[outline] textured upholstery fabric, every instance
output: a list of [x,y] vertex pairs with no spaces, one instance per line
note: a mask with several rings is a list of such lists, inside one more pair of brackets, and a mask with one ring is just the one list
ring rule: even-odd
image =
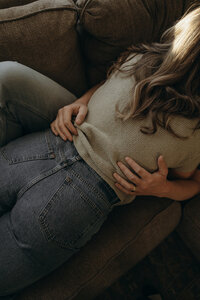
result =
[[77,12],[73,0],[40,0],[26,5],[0,10],[0,61],[9,60],[17,61],[30,67],[50,77],[65,87],[79,97],[85,91],[86,87],[85,76],[80,50],[77,31],[76,32]]
[[184,206],[182,218],[180,223],[178,227],[177,226],[177,231],[181,237],[199,261],[200,261],[200,196],[198,195],[191,200],[187,202],[188,203]]
[[35,1],[37,0],[0,0],[0,9],[7,8],[15,6],[16,6],[24,5]]
[[169,234],[179,222],[181,213],[180,203],[171,201],[167,199],[159,199],[147,197],[137,199],[127,206],[115,208],[107,220],[98,234],[77,254],[68,262],[52,274],[28,288],[16,300],[45,300],[43,299],[53,300],[57,299],[62,300],[67,300],[71,299],[78,300],[88,300],[92,299],[96,296],[145,256]]
[[162,0],[144,0],[142,1],[134,0],[77,0],[76,3],[82,10],[80,16],[80,21],[86,31],[83,47],[86,61],[89,65],[87,74],[90,86],[105,78],[106,69],[118,56],[127,47],[132,44],[136,44],[142,42],[157,41],[165,30],[170,26],[182,15],[189,3],[195,2],[191,0]]

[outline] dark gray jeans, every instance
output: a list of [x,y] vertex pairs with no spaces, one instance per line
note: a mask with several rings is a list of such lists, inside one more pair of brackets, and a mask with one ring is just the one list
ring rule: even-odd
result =
[[[0,66],[0,78],[1,90],[0,101],[1,107],[0,114],[0,143],[5,146],[0,148],[0,299],[14,299],[15,295],[25,287],[40,279],[62,264],[81,248],[100,228],[115,203],[119,201],[115,193],[101,177],[83,161],[72,143],[68,141],[64,142],[61,138],[54,136],[50,129],[44,129],[49,127],[49,122],[54,119],[59,108],[75,100],[75,96],[48,78],[29,68],[13,62],[2,62]],[[44,131],[29,134],[22,136],[28,132],[42,130]]]

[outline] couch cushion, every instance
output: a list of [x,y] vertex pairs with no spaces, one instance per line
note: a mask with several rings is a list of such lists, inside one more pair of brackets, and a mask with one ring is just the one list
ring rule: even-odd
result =
[[195,256],[200,262],[200,195],[198,195],[191,200],[187,202],[183,209],[183,215],[180,223],[178,227],[177,226],[177,231],[183,240],[190,249]]
[[124,273],[135,265],[140,260],[144,257],[166,237],[174,230],[180,219],[181,212],[180,203],[171,201],[167,199],[160,199],[151,197],[137,198],[132,204],[115,208],[97,235],[77,254],[60,268],[47,277],[28,288],[16,299],[19,300],[40,300],[44,299],[53,300],[57,299],[62,300],[76,299],[77,300],[88,300],[92,299],[109,286]]
[[136,44],[142,42],[149,42],[158,40],[165,29],[172,25],[174,21],[180,17],[189,3],[196,1],[194,0],[162,0],[142,0],[144,1],[133,0],[77,0],[76,3],[81,9],[80,17],[80,21],[86,31],[84,42],[84,53],[89,65],[88,72],[88,79],[91,86],[104,78],[108,67],[118,56],[127,47],[132,44]]
[[26,5],[0,10],[0,61],[7,60],[14,60],[26,65],[50,77],[65,87],[79,97],[86,89],[84,69],[79,46],[78,35],[76,30],[77,16],[77,11],[73,0],[40,0]]
[[6,0],[0,0],[0,9],[7,8],[15,6],[16,6],[24,5],[35,1],[37,0],[8,0],[10,1]]

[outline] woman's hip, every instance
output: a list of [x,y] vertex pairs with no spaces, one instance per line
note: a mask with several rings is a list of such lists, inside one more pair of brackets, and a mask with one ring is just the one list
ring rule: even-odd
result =
[[[65,169],[68,173],[70,177],[74,178],[81,188],[86,194],[91,193],[100,197],[112,198],[116,196],[113,190],[108,185],[80,156],[73,143],[63,141],[60,137],[56,137],[49,128],[48,130],[27,135],[17,139],[0,148],[0,165],[13,179],[15,183],[17,183],[16,179],[20,180],[22,185],[28,184],[27,188],[31,186],[30,180],[35,184],[40,181],[63,169]],[[5,182],[7,179],[1,174],[1,179]]]
[[[12,214],[15,225],[19,225],[19,231],[22,230],[22,237],[29,233],[24,229],[32,223],[30,221],[33,217],[33,223],[31,226],[30,231],[35,222],[38,224],[46,240],[57,244],[57,246],[67,248],[79,248],[87,235],[96,225],[101,223],[112,209],[117,200],[114,192],[102,178],[90,167],[86,163],[80,156],[72,143],[62,141],[59,137],[55,137],[49,130],[44,132],[29,135],[10,143],[1,149],[1,153],[4,161],[4,168],[8,175],[12,173],[12,179],[13,193],[16,192],[16,203],[12,210]],[[11,185],[11,181],[1,176],[0,181],[4,182],[5,190],[6,188],[6,180]]]
[[[15,173],[11,172],[14,177],[11,185],[7,189],[14,187],[15,181],[20,176],[28,177],[29,173],[38,171],[43,166],[38,174],[26,182],[15,196],[15,203],[10,211],[5,212],[0,219],[0,257],[1,273],[0,296],[16,292],[20,289],[44,276],[67,260],[76,252],[87,243],[100,228],[112,209],[116,199],[114,192],[95,171],[90,168],[81,158],[72,143],[63,141],[48,131],[22,138],[11,143],[1,149],[1,160],[9,171],[16,169]],[[20,278],[15,276],[20,268]]]

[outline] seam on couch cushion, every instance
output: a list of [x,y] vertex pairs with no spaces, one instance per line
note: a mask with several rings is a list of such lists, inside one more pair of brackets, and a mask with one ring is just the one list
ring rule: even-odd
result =
[[76,6],[79,8],[79,12],[80,14],[79,15],[79,20],[81,25],[82,23],[82,19],[85,11],[88,5],[92,0],[87,0],[83,7]]
[[[146,229],[146,226],[153,221],[156,222],[156,217],[161,214],[160,213],[164,216],[168,214],[168,209],[175,205],[179,204],[179,212],[181,216],[181,207],[179,203],[175,204],[175,202],[174,202],[166,208],[162,210],[161,210],[150,219],[151,220],[147,222],[142,229],[142,230],[139,231],[134,238],[129,240],[117,253],[109,258],[101,269],[100,269],[91,277],[86,281],[79,286],[76,290],[69,298],[65,298],[65,300],[69,300],[74,299],[74,297],[78,296],[78,295],[82,288],[90,282],[96,277],[104,271],[110,263],[111,262],[116,258],[130,246],[130,244],[134,243],[138,236],[141,236]],[[176,226],[178,224],[177,222]],[[179,219],[180,221],[180,216]]]

